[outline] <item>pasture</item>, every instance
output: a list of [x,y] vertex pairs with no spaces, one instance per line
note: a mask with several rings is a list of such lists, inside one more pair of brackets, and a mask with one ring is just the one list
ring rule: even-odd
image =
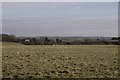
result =
[[11,78],[15,77],[24,78],[32,77],[37,78],[106,78],[104,77],[114,78],[118,77],[118,46],[116,45],[57,45],[53,46],[47,45],[25,45],[14,43],[3,43],[2,50],[2,70],[3,78]]

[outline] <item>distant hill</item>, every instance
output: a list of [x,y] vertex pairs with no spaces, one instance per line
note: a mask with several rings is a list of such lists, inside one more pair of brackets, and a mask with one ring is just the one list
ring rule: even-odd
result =
[[[48,37],[50,39],[54,40],[59,39],[64,41],[68,41],[81,40],[79,41],[86,39],[97,40],[104,41],[102,40],[109,41],[114,37],[75,37],[77,36],[68,37],[70,36],[66,37],[61,37],[57,36],[57,37],[52,36],[54,37],[45,36]],[[41,39],[46,37],[44,36],[40,37],[34,37],[37,39]]]

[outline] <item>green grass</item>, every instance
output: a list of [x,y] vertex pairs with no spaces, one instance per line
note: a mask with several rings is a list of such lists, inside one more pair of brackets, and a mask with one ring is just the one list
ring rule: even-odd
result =
[[2,46],[10,46],[8,45],[13,46],[11,45],[18,46],[16,45],[20,46],[18,45],[24,45],[20,43],[8,42],[0,42],[1,45],[2,43]]
[[3,43],[3,48],[2,46],[3,53],[2,51],[3,65],[3,77],[11,77],[11,78],[17,75],[18,76],[22,78],[29,77],[31,76],[37,78],[51,77],[52,78],[106,78],[104,77],[116,78],[118,75],[117,58],[118,60],[118,46],[114,45],[58,45],[54,46],[46,45],[27,45],[7,43]]

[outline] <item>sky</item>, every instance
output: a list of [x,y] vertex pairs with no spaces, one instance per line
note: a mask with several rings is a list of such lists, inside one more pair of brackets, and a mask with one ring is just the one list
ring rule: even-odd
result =
[[2,34],[2,3],[0,3],[0,34]]
[[0,0],[3,2],[118,2],[120,0]]
[[116,2],[12,2],[4,3],[6,2],[2,3],[2,33],[13,34],[14,34],[17,36],[102,36],[109,37],[118,36],[118,3]]

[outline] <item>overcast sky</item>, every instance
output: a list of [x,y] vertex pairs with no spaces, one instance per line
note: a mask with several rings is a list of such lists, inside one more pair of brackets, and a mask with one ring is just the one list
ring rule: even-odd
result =
[[45,3],[39,2],[30,2],[32,3],[24,2],[12,2],[10,3],[2,3],[2,14],[3,12],[2,19],[3,19],[2,30],[3,33],[14,34],[17,36],[118,36],[118,19],[117,21],[118,15],[118,3],[116,2],[80,2],[74,3],[66,2],[50,2]]
[[120,0],[0,0],[3,2],[118,2]]

